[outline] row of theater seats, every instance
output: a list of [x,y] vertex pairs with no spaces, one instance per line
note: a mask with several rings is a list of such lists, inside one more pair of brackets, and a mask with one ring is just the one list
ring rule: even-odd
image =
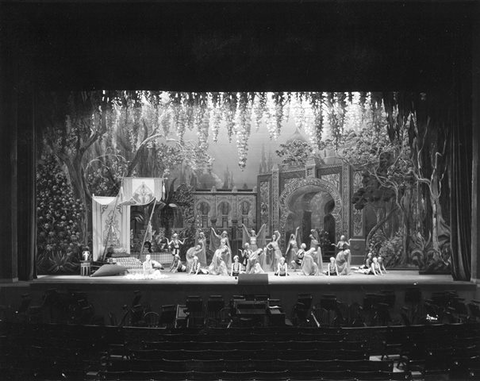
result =
[[480,378],[480,323],[440,324],[384,327],[332,328],[269,327],[263,328],[210,328],[154,329],[146,327],[123,327],[52,324],[36,324],[1,323],[0,372],[4,380],[86,380],[132,380],[217,380],[221,379],[272,380],[377,380],[442,379],[472,380]]

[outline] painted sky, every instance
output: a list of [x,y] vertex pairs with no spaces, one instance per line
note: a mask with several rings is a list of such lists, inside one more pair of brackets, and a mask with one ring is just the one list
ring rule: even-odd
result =
[[[240,168],[238,164],[238,156],[235,135],[232,136],[231,142],[229,142],[227,131],[224,124],[221,125],[217,142],[213,141],[212,134],[209,134],[209,154],[215,158],[213,166],[213,171],[219,181],[223,184],[224,175],[227,169],[233,174],[234,183],[237,188],[243,188],[245,183],[249,189],[257,185],[257,177],[262,159],[262,151],[264,148],[267,161],[270,155],[274,164],[281,162],[275,152],[279,148],[280,144],[284,143],[295,133],[296,127],[293,120],[288,120],[283,124],[280,136],[275,140],[270,138],[269,132],[265,123],[261,123],[258,129],[252,125],[252,131],[249,139],[247,164],[245,168]],[[185,140],[191,140],[195,141],[196,135],[194,131],[187,130],[185,134]],[[305,131],[301,131],[304,136],[306,136]]]

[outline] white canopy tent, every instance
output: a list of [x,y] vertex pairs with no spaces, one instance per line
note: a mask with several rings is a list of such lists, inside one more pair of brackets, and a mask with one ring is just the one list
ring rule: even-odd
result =
[[153,202],[156,203],[161,201],[164,193],[163,182],[163,178],[134,178],[131,177],[123,179],[119,194],[115,197],[92,196],[92,211],[93,241],[92,254],[95,261],[103,258],[107,247],[112,247],[117,250],[130,253],[130,206],[138,206],[147,205]]

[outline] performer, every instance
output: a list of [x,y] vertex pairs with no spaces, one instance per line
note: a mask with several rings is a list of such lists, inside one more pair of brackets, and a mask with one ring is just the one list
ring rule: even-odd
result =
[[178,238],[178,234],[174,233],[172,236],[172,240],[171,241],[167,239],[167,244],[171,251],[172,256],[172,260],[171,269],[174,267],[175,263],[175,257],[176,255],[180,255],[180,246],[184,244],[184,241],[182,241]]
[[350,273],[350,269],[351,253],[349,249],[350,245],[350,240],[347,241],[345,236],[343,234],[340,239],[335,246],[340,251],[337,253],[336,260],[338,272],[338,275],[347,275]]
[[194,255],[193,260],[190,270],[188,274],[193,274],[197,275],[208,274],[208,272],[207,270],[202,268],[198,257]]
[[177,233],[175,233],[172,235],[172,239],[171,241],[167,239],[167,245],[169,246],[173,256],[181,254],[180,253],[180,246],[184,244],[184,241],[180,240]]
[[288,276],[288,266],[286,262],[284,257],[281,257],[278,262],[277,265],[277,270],[275,273],[275,275],[280,276]]
[[229,247],[225,245],[224,246],[216,250],[213,256],[212,261],[208,269],[209,274],[217,275],[221,275],[228,276],[227,266],[223,258],[228,255],[227,254],[229,249]]
[[304,254],[301,268],[303,274],[308,276],[311,275],[319,275],[320,271],[318,266],[313,256],[316,248],[312,248],[307,251],[304,252]]
[[311,238],[310,245],[310,249],[314,249],[312,253],[314,260],[317,264],[319,269],[319,271],[323,273],[323,259],[322,252],[318,236],[318,233],[316,229],[311,229],[310,240]]
[[173,264],[170,270],[170,272],[176,273],[177,272],[186,272],[186,267],[182,262],[179,254],[175,254]]
[[150,254],[146,254],[145,260],[142,264],[143,272],[145,277],[147,278],[157,273],[156,272],[157,270],[160,274],[160,270],[164,269],[161,263],[151,259],[151,255]]
[[380,266],[378,262],[378,258],[377,257],[373,257],[371,267],[368,273],[368,275],[373,275],[375,276],[382,275],[381,267]]
[[278,264],[280,260],[283,256],[279,246],[280,234],[277,230],[272,235],[272,241],[268,243],[265,249],[269,250],[273,250],[273,255],[269,255],[272,259],[271,264],[272,262],[272,269],[277,269]]
[[189,272],[190,272],[191,269],[194,261],[194,257],[197,257],[198,260],[198,254],[202,252],[202,249],[200,244],[198,244],[194,247],[192,247],[187,250],[186,255],[186,271]]
[[[227,268],[230,268],[232,259],[232,253],[230,244],[227,231],[223,231],[219,236],[212,227],[211,229],[210,242],[210,248],[214,253],[214,257],[217,250],[221,249],[220,254],[221,252],[223,256],[222,260],[226,263]],[[222,250],[225,248],[227,250]],[[213,257],[212,260],[213,262]]]
[[380,270],[381,275],[386,274],[387,274],[387,273],[384,263],[383,257],[379,255],[378,258],[378,263]]
[[355,272],[358,273],[368,274],[370,272],[372,261],[373,263],[373,255],[372,251],[369,251],[365,260],[365,263],[356,270]]
[[236,256],[234,256],[234,260],[232,263],[231,272],[231,276],[233,276],[238,277],[238,276],[242,271],[242,266],[240,262],[239,263],[239,258],[236,254]]
[[338,274],[338,271],[336,262],[335,257],[332,257],[331,256],[330,261],[327,266],[326,275],[329,276],[334,276]]
[[264,258],[265,254],[263,251],[264,250],[260,248],[255,251],[252,252],[249,257],[247,262],[246,273],[249,274],[261,274],[265,273],[262,267],[261,268],[262,255]]
[[263,248],[265,245],[265,234],[266,224],[263,224],[257,234],[256,233],[254,229],[248,230],[246,226],[242,223],[243,233],[242,242],[243,246],[248,242],[250,246],[251,250],[256,251],[259,247]]
[[206,266],[207,264],[207,259],[206,255],[207,247],[207,240],[204,232],[200,230],[196,238],[196,244],[201,246],[201,250],[197,255],[199,260],[201,264],[201,266]]
[[287,248],[285,253],[286,261],[286,262],[290,264],[291,262],[295,260],[297,251],[298,251],[298,235],[299,227],[297,227],[294,234],[291,234],[288,243]]
[[293,268],[295,272],[297,268],[301,268],[302,266],[305,253],[306,249],[306,244],[302,243],[299,250],[296,252],[294,260],[292,260],[291,264],[292,270]]
[[249,243],[245,243],[244,248],[244,250],[239,249],[239,252],[240,250],[242,261],[241,259],[242,270],[245,271],[248,263],[248,260],[253,251],[250,248],[250,247]]

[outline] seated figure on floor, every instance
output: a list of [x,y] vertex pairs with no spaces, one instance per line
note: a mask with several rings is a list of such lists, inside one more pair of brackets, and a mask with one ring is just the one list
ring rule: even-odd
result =
[[205,269],[201,267],[201,263],[198,257],[195,255],[193,258],[193,260],[188,274],[200,275],[207,274],[208,274],[208,271]]
[[151,259],[151,255],[150,254],[146,254],[145,260],[142,265],[143,271],[145,277],[149,277],[151,276],[155,273],[160,271],[163,267],[160,263],[156,261]]
[[265,257],[264,249],[260,248],[251,253],[247,261],[246,273],[249,274],[260,274],[264,273],[264,271],[260,264],[263,260],[261,259]]
[[304,254],[301,269],[303,274],[308,276],[311,275],[319,275],[320,271],[318,265],[315,260],[314,255],[316,248],[312,248],[309,250],[304,252]]
[[277,270],[275,273],[275,275],[280,276],[285,276],[289,275],[288,272],[288,266],[286,262],[284,257],[281,257],[278,262],[277,265]]
[[327,266],[327,269],[325,273],[328,276],[334,276],[338,274],[338,270],[335,257],[331,257],[330,260],[330,261]]
[[231,270],[231,276],[235,276],[236,277],[242,273],[242,265],[239,261],[239,257],[235,255],[234,260],[232,263]]
[[306,244],[302,243],[299,250],[295,253],[295,257],[294,258],[291,262],[291,268],[295,270],[296,272],[297,268],[301,268],[302,266],[305,253],[306,249]]
[[340,251],[335,258],[338,272],[337,275],[346,275],[350,274],[350,261],[351,253],[349,249],[345,249],[345,250]]
[[228,276],[228,272],[226,262],[225,264],[224,257],[229,253],[229,249],[227,246],[223,246],[215,251],[210,265],[209,264],[208,273],[210,274],[217,275],[221,275]]
[[174,256],[174,260],[171,269],[170,267],[170,272],[176,273],[177,272],[186,272],[186,267],[182,262],[179,254],[177,254]]

